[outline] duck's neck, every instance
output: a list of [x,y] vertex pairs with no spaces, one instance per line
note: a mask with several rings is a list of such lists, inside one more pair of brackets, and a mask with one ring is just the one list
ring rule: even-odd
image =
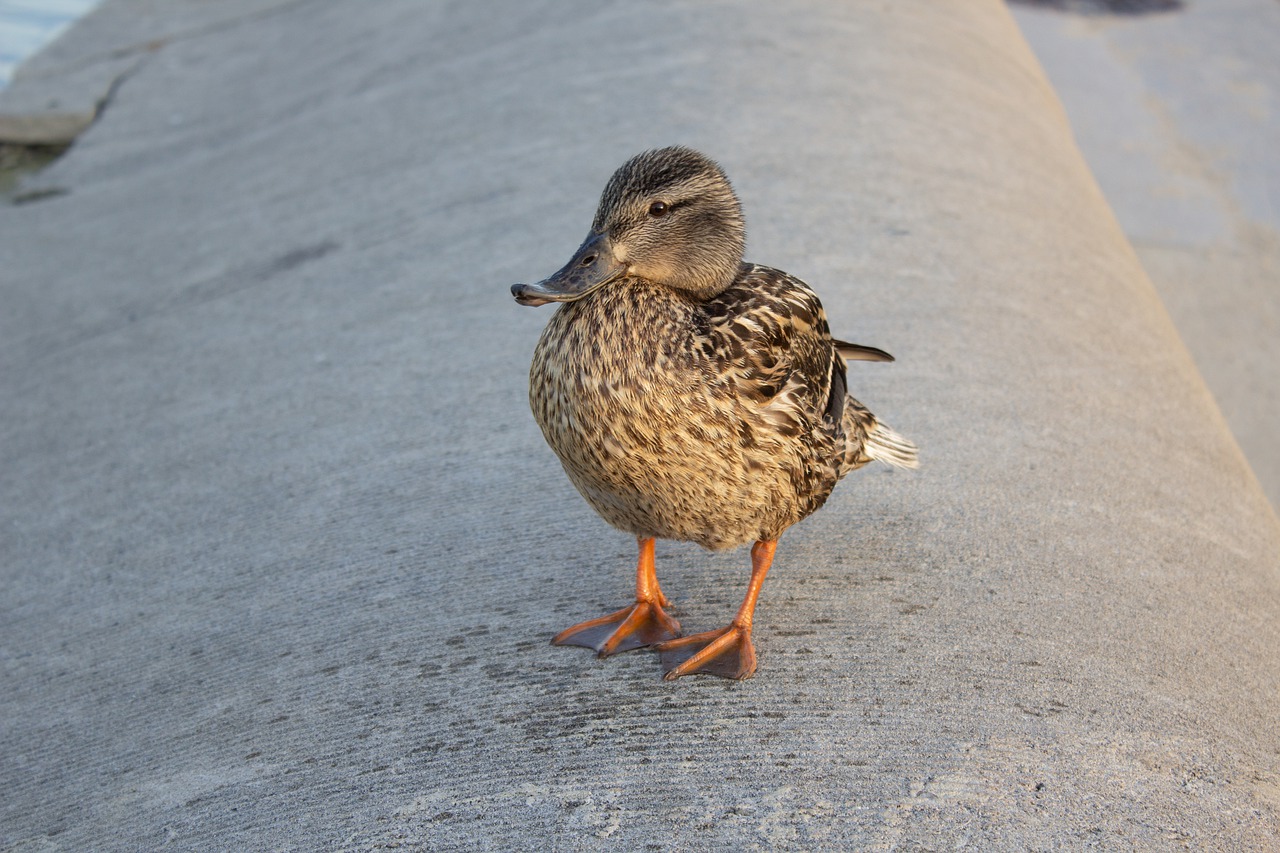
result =
[[682,269],[679,277],[666,284],[672,289],[679,292],[696,301],[706,301],[717,297],[737,280],[744,265],[740,255],[735,258],[713,261],[702,266],[690,265]]

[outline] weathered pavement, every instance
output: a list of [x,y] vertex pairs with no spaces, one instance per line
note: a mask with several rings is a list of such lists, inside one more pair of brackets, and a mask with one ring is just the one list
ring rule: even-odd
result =
[[[612,849],[1173,848],[1268,850],[1280,843],[1280,526],[1075,146],[1055,95],[1000,3],[763,6],[716,3],[229,3],[145,4],[111,0],[56,45],[71,72],[124,59],[133,63],[96,122],[63,159],[22,188],[28,203],[0,208],[4,311],[0,313],[0,552],[3,556],[0,845],[16,849]],[[547,312],[514,306],[506,286],[553,271],[581,240],[604,180],[630,153],[678,141],[720,159],[746,203],[751,258],[800,274],[820,291],[839,334],[893,351],[897,364],[852,366],[851,388],[923,448],[921,472],[859,471],[819,513],[784,536],[757,615],[761,673],[750,682],[662,681],[652,655],[607,659],[546,645],[552,633],[628,597],[634,545],[591,515],[544,446],[525,404],[526,363]],[[721,624],[746,585],[746,557],[664,543],[658,569],[687,629]]]

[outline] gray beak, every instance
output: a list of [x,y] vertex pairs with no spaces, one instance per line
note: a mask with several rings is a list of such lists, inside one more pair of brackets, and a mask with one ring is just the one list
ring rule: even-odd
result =
[[552,302],[570,302],[584,297],[606,284],[626,274],[626,266],[616,260],[609,237],[603,233],[592,233],[566,265],[550,277],[536,284],[517,284],[512,286],[511,291],[517,302],[523,305],[536,306]]

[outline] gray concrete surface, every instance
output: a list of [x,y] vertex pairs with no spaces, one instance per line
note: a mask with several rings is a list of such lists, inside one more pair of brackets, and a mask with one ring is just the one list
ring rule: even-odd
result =
[[[159,40],[67,155],[24,187],[26,203],[0,208],[4,311],[0,313],[0,536],[4,594],[0,625],[0,847],[11,850],[406,849],[1273,849],[1280,841],[1280,525],[1073,143],[1058,101],[1002,4],[804,4],[656,3],[360,4],[245,4],[217,26]],[[664,681],[652,655],[603,660],[546,644],[553,632],[628,597],[634,544],[601,524],[574,493],[525,408],[527,360],[547,313],[514,306],[506,286],[555,270],[581,238],[604,180],[628,154],[671,141],[694,145],[721,159],[746,202],[750,258],[799,273],[817,287],[840,334],[893,351],[897,364],[853,366],[851,388],[923,448],[921,472],[860,471],[815,516],[786,535],[756,615],[761,672],[749,682]],[[745,556],[663,543],[658,570],[688,629],[720,624],[747,582]],[[93,46],[161,37],[210,4],[109,1],[68,36],[91,48],[80,69],[117,55]]]
[[95,0],[4,0],[0,5],[0,90],[5,87],[19,64],[46,46],[94,5]]
[[122,14],[118,4],[95,8],[51,44],[22,63],[14,74],[13,85],[0,90],[0,144],[63,145],[72,141],[93,122],[117,88],[156,53],[170,43],[200,40],[228,28],[237,29],[288,10],[309,0],[221,0],[217,3],[178,2],[158,11],[145,4],[125,1],[130,14]]
[[1156,14],[1065,14],[1019,3],[1011,9],[1068,111],[1078,143],[1275,507],[1280,505],[1280,446],[1275,439],[1280,416],[1280,154],[1280,4],[1272,0],[1192,0],[1169,12]]

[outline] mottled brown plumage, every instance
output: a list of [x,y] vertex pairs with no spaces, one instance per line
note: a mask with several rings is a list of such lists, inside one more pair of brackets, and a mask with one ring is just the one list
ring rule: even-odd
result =
[[[565,268],[538,285],[516,285],[512,291],[523,304],[563,303],[550,320],[534,352],[529,395],[534,416],[578,491],[607,522],[636,536],[642,545],[635,606],[565,631],[556,642],[589,646],[604,654],[651,644],[662,650],[669,678],[697,671],[746,678],[756,665],[749,637],[751,613],[779,534],[823,505],[841,476],[873,460],[914,468],[916,450],[847,393],[845,358],[892,361],[880,350],[833,340],[819,299],[804,282],[778,270],[742,262],[745,229],[738,201],[720,167],[699,153],[679,147],[647,152],[628,161],[608,182],[588,239]],[[678,641],[679,624],[666,615],[652,565],[653,538],[689,540],[715,550],[754,542],[752,586],[737,619],[726,629]]]

